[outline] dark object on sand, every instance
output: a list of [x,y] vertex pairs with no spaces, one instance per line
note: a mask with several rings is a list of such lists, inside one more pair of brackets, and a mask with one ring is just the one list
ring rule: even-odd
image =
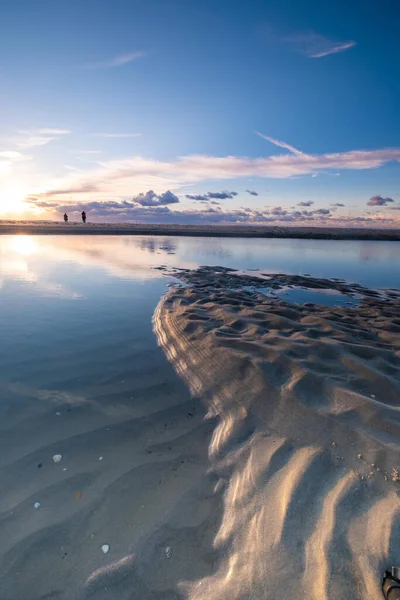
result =
[[68,217],[67,213],[64,213],[63,219],[64,217],[64,222],[68,222]]
[[382,585],[382,589],[385,600],[400,600],[400,567],[392,567],[392,571],[386,571],[384,577]]
[[81,214],[83,223],[86,223],[86,212],[84,211],[83,210]]

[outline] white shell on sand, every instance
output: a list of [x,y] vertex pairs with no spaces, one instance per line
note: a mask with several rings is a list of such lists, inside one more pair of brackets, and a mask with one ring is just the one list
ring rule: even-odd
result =
[[55,454],[54,456],[53,454],[53,459],[54,463],[57,463],[61,461],[62,459],[62,455],[60,454]]
[[165,554],[167,558],[170,558],[172,554],[172,548],[168,546],[165,549]]
[[109,552],[110,548],[111,547],[107,544],[103,544],[101,548],[104,554],[107,554]]
[[41,505],[40,502],[35,502],[34,507],[36,509],[40,508]]

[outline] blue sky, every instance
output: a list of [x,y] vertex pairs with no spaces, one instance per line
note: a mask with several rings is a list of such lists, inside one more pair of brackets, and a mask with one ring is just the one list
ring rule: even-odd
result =
[[[66,209],[73,219],[83,207],[93,220],[168,222],[241,222],[332,223],[397,225],[400,217],[400,96],[398,29],[400,6],[397,1],[369,2],[336,0],[330,3],[292,0],[267,1],[237,0],[119,0],[30,2],[17,0],[5,2],[1,9],[0,46],[2,61],[0,68],[0,217],[55,218]],[[208,197],[207,193],[236,192],[223,199]],[[203,196],[202,202],[186,196]]]

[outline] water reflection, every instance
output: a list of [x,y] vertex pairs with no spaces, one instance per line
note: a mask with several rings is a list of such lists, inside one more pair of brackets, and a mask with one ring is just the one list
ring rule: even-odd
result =
[[26,235],[18,235],[11,238],[10,242],[10,246],[11,250],[20,255],[27,256],[34,254],[38,250],[38,246],[37,239],[32,236]]
[[162,273],[154,268],[164,264],[167,269],[174,267],[195,268],[200,265],[218,265],[245,270],[257,269],[261,272],[300,274],[308,273],[314,277],[336,277],[374,287],[395,287],[400,285],[400,242],[392,242],[309,240],[283,239],[257,239],[150,236],[5,236],[0,238],[0,279],[13,278],[31,280],[37,275],[43,277],[46,265],[59,263],[61,269],[68,269],[71,264],[78,265],[82,268],[96,268],[118,277],[141,280],[165,277]]
[[363,296],[352,297],[337,290],[333,289],[318,290],[306,288],[289,288],[276,291],[276,296],[280,297],[287,302],[304,304],[302,303],[307,303],[320,304],[333,307],[338,306],[357,306]]
[[147,251],[151,253],[159,253],[164,252],[168,254],[174,254],[177,247],[175,239],[172,237],[168,237],[161,239],[157,237],[140,237],[139,239],[135,239],[136,246],[143,250]]

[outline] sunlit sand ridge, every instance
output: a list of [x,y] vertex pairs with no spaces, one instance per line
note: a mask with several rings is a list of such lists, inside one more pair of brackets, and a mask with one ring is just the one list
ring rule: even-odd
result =
[[213,548],[217,555],[212,573],[195,581],[181,582],[181,589],[193,600],[304,598],[320,600],[367,597],[381,599],[380,583],[384,569],[400,562],[400,512],[398,470],[400,463],[400,380],[400,303],[398,298],[366,298],[357,309],[291,305],[268,299],[260,294],[228,289],[205,271],[192,274],[192,287],[173,290],[160,302],[155,315],[155,329],[161,346],[193,394],[201,398],[217,423],[209,448],[210,469],[219,479],[216,489],[224,492],[221,522],[213,533]]

